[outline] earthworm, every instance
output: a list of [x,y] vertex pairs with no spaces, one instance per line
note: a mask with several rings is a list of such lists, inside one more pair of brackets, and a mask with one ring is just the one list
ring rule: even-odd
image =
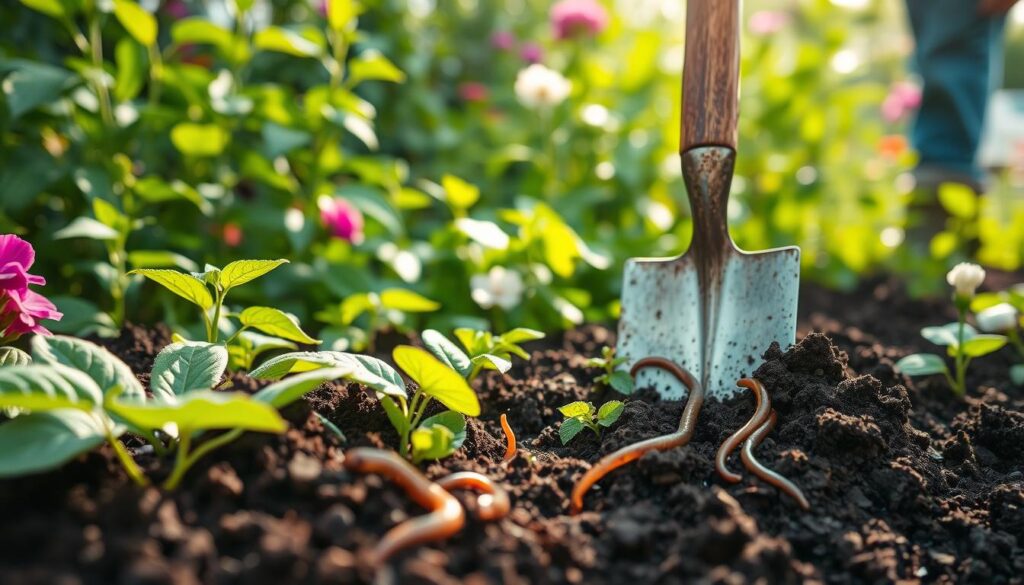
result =
[[506,437],[506,442],[507,446],[506,451],[503,457],[503,460],[508,460],[514,457],[517,451],[517,444],[515,435],[507,420],[507,416],[504,413],[500,415],[500,423]]
[[573,514],[579,513],[583,507],[583,497],[590,488],[611,471],[639,458],[646,453],[653,450],[662,451],[684,445],[689,442],[694,432],[699,412],[703,402],[703,389],[699,382],[683,367],[666,358],[660,357],[647,357],[637,361],[629,371],[633,377],[643,367],[658,367],[669,372],[688,388],[689,396],[681,418],[677,432],[670,434],[645,440],[622,448],[604,457],[586,472],[574,487],[571,497],[570,507]]
[[727,469],[726,461],[729,456],[746,438],[759,429],[768,418],[771,407],[770,399],[764,386],[756,380],[751,378],[743,378],[737,382],[737,385],[751,390],[754,394],[756,402],[755,410],[750,419],[738,430],[724,441],[717,451],[715,465],[716,470],[721,478],[729,483],[739,483],[743,477]]
[[429,480],[416,468],[393,451],[370,448],[353,448],[346,452],[344,465],[347,469],[363,473],[375,473],[386,477],[401,486],[413,500],[430,511],[428,514],[400,523],[385,534],[372,552],[371,563],[377,566],[402,549],[415,545],[448,538],[463,528],[465,517],[463,509],[458,500],[438,484]]
[[451,474],[437,481],[436,484],[449,491],[460,488],[473,490],[481,493],[477,500],[479,508],[478,517],[482,520],[488,521],[501,519],[509,513],[510,503],[507,493],[488,477],[478,473],[465,471]]
[[804,511],[810,510],[810,504],[800,489],[793,483],[778,473],[766,467],[755,458],[753,451],[773,429],[777,421],[776,411],[772,409],[767,420],[748,437],[744,443],[740,454],[743,463],[749,471],[767,483],[774,486],[794,499]]

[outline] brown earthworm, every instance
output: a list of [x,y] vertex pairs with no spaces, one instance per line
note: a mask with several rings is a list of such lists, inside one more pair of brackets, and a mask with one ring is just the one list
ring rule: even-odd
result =
[[477,500],[479,508],[478,517],[482,520],[488,521],[501,519],[509,513],[510,503],[507,493],[489,478],[481,474],[467,471],[454,473],[437,481],[437,485],[449,491],[460,488],[473,490],[481,493]]
[[730,483],[737,483],[741,481],[741,476],[729,470],[726,466],[726,461],[729,456],[746,438],[759,429],[768,418],[771,407],[770,400],[766,390],[762,384],[753,378],[743,378],[736,384],[751,390],[754,394],[756,402],[755,410],[750,419],[738,430],[724,441],[717,451],[715,465],[716,470],[722,479]]
[[500,422],[506,438],[507,449],[502,459],[507,461],[515,456],[517,449],[516,437],[507,420],[507,416],[504,413],[500,415]]
[[653,450],[661,451],[684,445],[690,440],[694,432],[699,412],[703,402],[703,389],[699,382],[683,367],[668,359],[661,357],[648,357],[636,361],[629,373],[634,376],[643,367],[658,367],[669,372],[688,388],[689,396],[680,421],[677,432],[670,434],[645,440],[622,448],[604,457],[588,470],[577,483],[572,491],[570,507],[574,515],[582,511],[584,495],[591,487],[611,471],[639,458],[646,453]]
[[759,478],[795,499],[801,508],[806,511],[810,509],[810,504],[800,489],[793,483],[778,473],[766,467],[756,459],[752,450],[761,443],[774,427],[777,421],[777,414],[772,408],[768,419],[747,438],[743,445],[741,452],[741,458],[743,463],[748,470]]
[[440,485],[427,479],[419,470],[393,451],[370,448],[353,448],[346,452],[344,464],[347,469],[363,473],[374,473],[384,476],[398,484],[420,505],[430,510],[429,514],[400,523],[385,534],[372,552],[371,564],[377,566],[402,549],[418,544],[444,539],[457,533],[464,525],[464,510],[458,501]]

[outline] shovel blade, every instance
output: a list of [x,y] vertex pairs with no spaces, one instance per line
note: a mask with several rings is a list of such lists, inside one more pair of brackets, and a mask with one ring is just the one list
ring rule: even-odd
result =
[[[796,317],[799,283],[799,247],[788,247],[750,254],[732,248],[725,256],[720,274],[702,292],[696,263],[689,253],[678,258],[664,259],[631,259],[626,263],[622,299],[622,311],[619,323],[618,354],[627,359],[626,368],[643,357],[660,356],[680,363],[702,382],[708,396],[725,399],[737,392],[735,381],[753,372],[762,354],[775,340],[785,347],[795,342]],[[655,388],[665,399],[683,399],[687,390],[671,376],[656,369],[645,369],[638,373],[637,386]]]

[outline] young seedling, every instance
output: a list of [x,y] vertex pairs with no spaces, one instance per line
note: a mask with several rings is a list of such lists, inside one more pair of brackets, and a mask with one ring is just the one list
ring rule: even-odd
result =
[[[266,274],[288,261],[282,260],[244,260],[232,262],[222,269],[208,264],[203,273],[186,273],[168,269],[137,269],[130,274],[140,274],[160,284],[172,292],[200,307],[208,344],[218,343],[222,317],[235,317],[240,327],[223,343],[230,348],[233,367],[250,368],[256,356],[264,351],[276,348],[294,348],[294,342],[308,344],[318,344],[319,340],[313,338],[303,331],[295,318],[277,308],[261,306],[248,307],[237,313],[226,313],[223,308],[227,295],[233,288],[252,281]],[[261,331],[264,335],[254,335],[251,329]]]
[[594,432],[599,438],[601,429],[609,427],[619,419],[624,409],[624,402],[613,400],[603,404],[599,410],[591,402],[577,401],[558,408],[565,417],[559,428],[559,434],[562,444],[566,444],[578,435],[583,429],[588,428]]
[[[376,338],[379,332],[388,327],[400,328],[407,322],[407,314],[435,312],[442,307],[439,303],[407,289],[389,288],[377,293],[359,293],[347,297],[337,306],[317,312],[314,316],[318,320],[336,327],[351,328],[359,317],[367,316],[366,327],[367,337],[364,348],[370,352],[374,351]],[[353,349],[362,350],[363,346],[356,344]]]
[[[465,439],[465,416],[479,416],[481,404],[461,373],[423,349],[404,345],[394,348],[393,360],[418,386],[411,394],[401,375],[387,363],[369,356],[333,351],[307,352],[293,352],[271,358],[249,374],[256,379],[276,380],[291,372],[316,371],[320,368],[344,367],[352,370],[344,379],[359,383],[374,391],[388,418],[398,435],[398,453],[416,462],[446,457],[462,446]],[[434,399],[450,409],[425,418],[425,412]]]
[[425,330],[422,336],[425,347],[444,363],[461,374],[469,381],[473,380],[485,369],[490,369],[505,373],[511,368],[512,355],[529,360],[529,355],[520,344],[544,338],[544,333],[526,328],[517,328],[500,335],[495,335],[488,331],[461,328],[455,330],[455,335],[465,349],[465,352],[457,346],[441,333],[435,330]]
[[634,384],[632,376],[626,371],[618,370],[618,367],[628,361],[626,358],[616,358],[614,348],[606,346],[602,348],[602,357],[587,360],[587,366],[593,368],[600,368],[605,372],[595,378],[594,382],[613,389],[621,394],[630,395],[634,390]]
[[[975,319],[979,329],[986,333],[1004,334],[1017,351],[1021,360],[1024,360],[1024,340],[1022,340],[1021,328],[1024,327],[1024,319],[1021,315],[1024,310],[1024,284],[1017,284],[1006,291],[977,294],[971,304],[971,308],[975,313]],[[1011,366],[1009,373],[1011,381],[1017,385],[1024,385],[1024,363],[1019,363]]]
[[941,374],[945,376],[955,394],[962,396],[966,393],[966,371],[972,359],[1000,350],[1007,342],[1007,337],[1002,335],[981,334],[966,322],[976,290],[985,278],[985,271],[976,264],[960,263],[947,274],[947,280],[954,289],[953,300],[958,312],[958,321],[941,326],[926,327],[920,332],[923,337],[934,344],[947,347],[947,354],[954,359],[954,367],[951,372],[942,356],[928,353],[907,355],[896,363],[896,369],[909,376]]

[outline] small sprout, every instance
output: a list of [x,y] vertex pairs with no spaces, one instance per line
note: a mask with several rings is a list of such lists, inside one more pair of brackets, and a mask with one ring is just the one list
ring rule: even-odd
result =
[[627,371],[616,369],[629,360],[625,358],[615,356],[615,349],[605,345],[602,349],[602,357],[589,359],[586,363],[587,367],[603,369],[604,373],[594,378],[595,383],[611,388],[624,395],[630,395],[634,390],[634,380]]
[[522,343],[542,339],[544,334],[535,330],[523,328],[514,329],[504,334],[496,336],[489,332],[463,328],[455,330],[455,334],[466,351],[461,349],[443,334],[435,330],[427,330],[423,332],[422,337],[425,347],[441,361],[459,373],[469,381],[475,379],[483,369],[492,369],[505,374],[511,367],[511,359],[513,355],[529,360],[529,354],[521,347]]
[[[441,308],[441,304],[410,290],[399,288],[389,288],[377,293],[373,292],[359,293],[348,296],[338,305],[318,312],[314,315],[316,319],[344,331],[343,336],[349,339],[354,349],[361,350],[374,351],[377,334],[388,327],[400,328],[406,321],[409,314],[434,312]],[[365,339],[362,334],[362,330],[353,330],[356,321],[365,316]]]
[[624,402],[614,400],[605,403],[598,410],[591,402],[579,401],[568,404],[558,409],[567,418],[560,424],[559,434],[562,444],[565,445],[581,432],[584,428],[588,428],[594,432],[596,436],[600,437],[600,428],[609,427],[618,420],[624,409]]

